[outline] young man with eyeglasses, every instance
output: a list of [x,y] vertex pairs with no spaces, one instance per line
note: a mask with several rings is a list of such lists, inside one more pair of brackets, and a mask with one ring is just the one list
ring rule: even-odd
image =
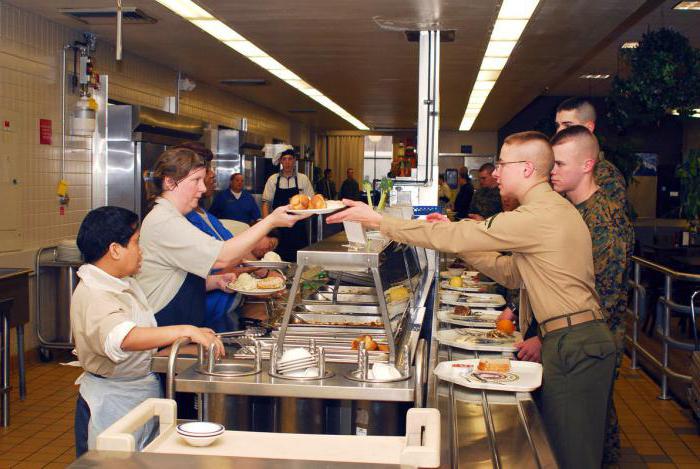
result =
[[[508,288],[521,287],[520,316],[521,330],[526,330],[534,315],[539,324],[539,333],[543,338],[542,356],[543,370],[542,403],[545,424],[560,465],[567,468],[592,468],[601,466],[608,401],[615,363],[615,343],[603,319],[595,289],[591,239],[588,229],[576,208],[552,189],[548,181],[555,158],[546,136],[538,132],[521,132],[505,139],[494,174],[502,195],[516,198],[521,205],[513,211],[500,213],[481,222],[469,221],[449,223],[440,215],[431,216],[429,221],[396,219],[378,214],[362,203],[345,201],[350,208],[328,218],[329,223],[350,220],[362,222],[365,226],[380,229],[383,235],[397,241],[458,254],[478,270]],[[502,255],[501,251],[510,251],[513,255]]]

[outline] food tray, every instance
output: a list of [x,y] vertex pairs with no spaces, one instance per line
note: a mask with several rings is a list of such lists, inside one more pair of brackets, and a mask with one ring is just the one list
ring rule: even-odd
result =
[[[293,313],[291,324],[295,326],[322,326],[345,327],[383,328],[383,322],[380,316],[368,316],[354,315],[332,314],[300,313]],[[295,319],[301,321],[296,323]]]
[[[480,359],[468,359],[464,360],[450,361],[441,362],[434,370],[435,375],[442,379],[468,388],[486,390],[504,391],[513,392],[530,392],[540,387],[542,382],[542,365],[538,363],[512,360],[510,361],[511,369],[509,379],[516,377],[514,381],[482,382],[470,377],[471,371],[476,369]],[[471,365],[471,370],[467,367],[454,367],[455,364],[466,366]]]
[[472,315],[466,316],[458,316],[453,314],[453,310],[439,310],[437,315],[440,322],[475,328],[493,328],[497,319],[500,314],[500,311],[493,309],[485,309],[481,310],[477,309],[472,309]]
[[[447,329],[438,331],[436,337],[438,341],[442,344],[467,350],[502,352],[515,352],[517,349],[514,344],[522,341],[522,336],[520,332],[516,331],[509,338],[496,338],[494,339],[477,337],[488,333],[489,329],[465,328],[463,329]],[[465,331],[474,334],[476,337],[468,337],[461,335]]]
[[448,292],[443,291],[440,295],[440,301],[445,304],[457,306],[461,305],[473,307],[500,307],[505,306],[506,302],[504,297],[500,294],[482,293],[470,293]]

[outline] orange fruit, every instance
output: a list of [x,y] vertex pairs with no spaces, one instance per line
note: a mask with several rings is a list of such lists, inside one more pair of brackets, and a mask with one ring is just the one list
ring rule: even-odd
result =
[[505,319],[501,319],[496,322],[496,329],[506,334],[512,334],[515,330],[515,326],[513,322],[509,320]]

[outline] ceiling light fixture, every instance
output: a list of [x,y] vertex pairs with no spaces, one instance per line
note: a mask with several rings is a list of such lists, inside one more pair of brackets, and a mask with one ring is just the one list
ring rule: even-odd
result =
[[629,41],[622,44],[621,49],[631,49],[638,48],[639,46],[639,42],[635,41]]
[[507,62],[540,0],[504,0],[501,6],[490,37],[477,77],[470,94],[468,103],[459,130],[464,131],[470,130],[479,114],[486,100]]
[[673,8],[673,9],[678,10],[686,10],[684,11],[691,10],[700,11],[700,1],[680,1],[680,2],[676,4]]
[[585,74],[578,77],[581,79],[604,80],[610,78],[610,74]]
[[318,103],[350,123],[359,130],[370,130],[365,124],[323,94],[261,49],[191,0],[156,0],[156,1],[218,40],[292,86]]

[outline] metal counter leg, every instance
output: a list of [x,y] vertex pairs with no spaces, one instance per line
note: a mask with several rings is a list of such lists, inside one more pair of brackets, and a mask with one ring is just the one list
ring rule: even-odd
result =
[[17,346],[18,362],[19,384],[19,395],[22,402],[26,397],[26,371],[25,367],[24,344],[24,325],[21,324],[16,326],[17,336]]
[[2,314],[1,333],[2,334],[1,367],[1,382],[0,391],[2,394],[2,419],[1,423],[3,427],[8,427],[10,422],[9,409],[10,373],[10,365],[9,361],[10,357],[9,352],[9,347],[10,343],[9,338],[9,322],[6,314]]

